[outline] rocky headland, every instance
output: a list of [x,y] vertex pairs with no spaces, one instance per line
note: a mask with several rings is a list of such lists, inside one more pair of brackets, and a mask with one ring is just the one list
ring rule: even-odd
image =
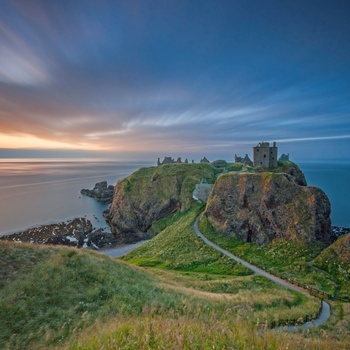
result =
[[114,190],[114,186],[112,185],[108,185],[107,181],[101,181],[103,182],[96,183],[93,189],[92,190],[88,189],[83,189],[79,192],[83,195],[93,198],[99,202],[103,204],[111,204],[113,199]]
[[[129,176],[117,182],[116,187],[108,185],[106,181],[97,183],[92,190],[84,190],[80,192],[103,203],[111,203],[109,209],[104,212],[104,216],[111,229],[111,233],[93,229],[91,222],[85,218],[78,218],[65,222],[31,228],[22,232],[0,237],[2,239],[18,242],[29,242],[41,244],[60,244],[80,247],[103,248],[112,247],[119,244],[130,244],[153,237],[152,223],[177,211],[182,212],[190,208],[197,201],[206,202],[206,214],[211,224],[219,231],[246,241],[264,244],[280,238],[285,238],[293,241],[302,240],[309,242],[320,241],[329,246],[339,235],[349,232],[343,228],[331,228],[330,213],[331,209],[328,198],[324,192],[318,188],[307,185],[304,175],[293,162],[280,162],[278,168],[268,169],[260,167],[250,168],[227,165],[219,168],[207,163],[193,164],[171,164],[154,167],[141,168]],[[200,195],[199,186],[206,186],[205,196]]]
[[229,167],[221,169],[216,168],[209,164],[172,164],[140,169],[116,184],[113,201],[105,216],[118,242],[123,243],[131,243],[152,237],[152,223],[174,212],[187,210],[194,202],[192,196],[196,185],[201,183],[203,178],[208,184],[214,184],[209,197],[206,210],[209,220],[216,229],[226,234],[239,237],[246,241],[263,244],[279,238],[286,238],[290,240],[303,240],[310,242],[317,240],[330,244],[333,239],[331,227],[330,212],[330,203],[325,193],[316,187],[307,186],[305,178],[298,166],[291,162],[280,162],[277,168],[269,169],[258,167],[243,171],[230,171]]

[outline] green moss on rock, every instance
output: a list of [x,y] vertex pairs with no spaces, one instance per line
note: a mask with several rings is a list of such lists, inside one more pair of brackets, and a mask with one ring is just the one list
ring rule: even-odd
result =
[[182,212],[188,209],[196,202],[191,198],[196,184],[200,182],[203,177],[209,183],[214,183],[216,178],[215,175],[222,171],[213,167],[209,164],[200,163],[202,164],[171,164],[154,167],[141,168],[123,180],[118,181],[115,187],[114,199],[110,208],[107,219],[114,233],[121,243],[129,243],[150,237],[148,231],[154,221],[161,219],[172,213],[178,211]]

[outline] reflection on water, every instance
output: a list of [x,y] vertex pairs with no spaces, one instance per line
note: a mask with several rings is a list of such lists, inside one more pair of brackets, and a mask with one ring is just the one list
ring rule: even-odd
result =
[[80,195],[81,188],[92,188],[96,182],[107,180],[109,184],[115,184],[117,180],[123,178],[142,166],[151,164],[113,162],[109,161],[97,161],[37,160],[17,161],[1,160],[0,165],[0,234],[9,233],[37,225],[61,221],[71,218],[81,216],[87,216],[96,228],[107,226],[102,215],[103,210],[107,209],[109,205],[103,205],[90,198]]

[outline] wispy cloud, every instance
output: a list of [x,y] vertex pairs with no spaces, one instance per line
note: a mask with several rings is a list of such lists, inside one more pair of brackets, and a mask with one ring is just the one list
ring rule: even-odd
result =
[[226,1],[201,3],[176,1],[168,3],[154,1],[154,6],[141,2],[105,0],[101,2],[66,1],[62,2],[38,0],[29,1],[3,0],[0,16],[0,133],[8,137],[0,139],[0,147],[7,147],[22,134],[23,145],[43,147],[51,142],[77,148],[140,152],[186,152],[231,154],[234,148],[243,151],[260,140],[277,141],[284,146],[315,141],[324,141],[321,147],[336,147],[334,140],[348,144],[350,132],[350,48],[348,41],[350,26],[341,6],[331,9],[323,1],[311,22],[305,14],[311,12],[311,4],[302,1],[299,6],[267,0],[263,5],[252,8],[244,1],[232,3]]
[[7,27],[5,23],[0,21],[0,81],[13,84],[26,85],[38,85],[48,83],[50,80],[50,75],[46,64],[35,52],[25,41],[9,28]]

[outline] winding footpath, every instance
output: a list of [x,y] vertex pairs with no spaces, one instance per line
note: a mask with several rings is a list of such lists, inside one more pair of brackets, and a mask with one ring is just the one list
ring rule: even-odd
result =
[[[273,275],[245,261],[236,256],[224,249],[215,244],[209,240],[198,230],[198,225],[199,215],[195,221],[193,225],[193,230],[205,243],[229,257],[240,263],[254,272],[258,275],[260,275],[278,284],[288,288],[295,291],[308,295],[310,294],[305,290]],[[304,330],[312,327],[319,326],[326,322],[330,316],[330,305],[326,302],[322,300],[322,308],[320,316],[316,319],[312,321],[296,326],[283,326],[275,328],[274,331],[282,330],[291,331],[295,331],[300,329]]]
[[129,244],[117,247],[111,248],[106,248],[98,251],[112,258],[115,258],[123,256],[129,252],[133,250],[139,246],[146,242],[146,240],[144,240],[133,244]]

